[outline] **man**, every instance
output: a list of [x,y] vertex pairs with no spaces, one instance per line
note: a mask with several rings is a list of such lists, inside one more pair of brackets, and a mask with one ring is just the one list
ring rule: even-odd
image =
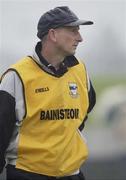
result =
[[59,178],[64,179],[84,179],[83,175],[80,171],[80,167],[85,161],[88,155],[88,150],[85,141],[81,132],[88,114],[92,109],[95,103],[95,93],[90,80],[88,77],[84,64],[78,61],[74,55],[77,47],[80,42],[82,42],[82,38],[79,32],[79,25],[89,25],[94,23],[90,21],[79,20],[77,16],[66,6],[61,7],[57,7],[49,11],[42,15],[38,23],[38,31],[37,36],[41,41],[37,43],[33,56],[27,56],[12,66],[2,75],[0,87],[0,169],[1,173],[6,164],[7,172],[7,179],[15,180],[19,179],[24,180],[40,180],[55,179]]

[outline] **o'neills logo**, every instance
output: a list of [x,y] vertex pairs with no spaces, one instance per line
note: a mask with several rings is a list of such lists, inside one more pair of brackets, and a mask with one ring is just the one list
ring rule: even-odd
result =
[[56,120],[71,119],[78,119],[79,117],[79,109],[53,109],[55,110],[51,110],[41,111],[40,116],[40,120]]

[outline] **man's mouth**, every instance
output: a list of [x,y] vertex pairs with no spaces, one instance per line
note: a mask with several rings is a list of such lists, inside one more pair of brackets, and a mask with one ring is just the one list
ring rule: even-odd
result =
[[77,48],[78,45],[72,45],[76,48]]

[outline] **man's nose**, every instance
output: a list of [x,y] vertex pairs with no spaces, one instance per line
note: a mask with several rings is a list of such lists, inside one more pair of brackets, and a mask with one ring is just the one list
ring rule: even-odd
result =
[[83,39],[80,33],[78,31],[78,42],[82,42],[83,40]]

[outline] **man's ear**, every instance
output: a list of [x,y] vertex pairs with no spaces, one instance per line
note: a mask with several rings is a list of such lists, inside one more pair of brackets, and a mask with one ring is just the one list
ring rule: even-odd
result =
[[55,29],[50,29],[48,33],[48,36],[50,39],[51,40],[54,42],[56,42],[56,33]]

